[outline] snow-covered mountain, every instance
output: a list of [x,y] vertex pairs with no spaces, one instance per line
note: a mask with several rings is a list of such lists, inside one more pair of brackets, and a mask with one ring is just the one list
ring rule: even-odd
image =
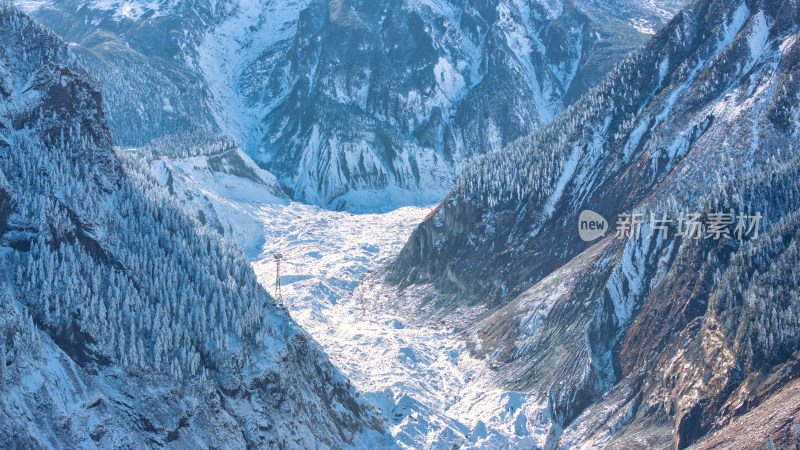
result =
[[[498,382],[508,389],[532,393],[526,423],[528,433],[536,429],[543,445],[628,448],[653,446],[751,448],[763,445],[790,449],[799,444],[797,385],[800,303],[797,298],[798,254],[800,107],[800,9],[795,1],[769,0],[726,1],[702,0],[692,2],[646,44],[549,125],[498,152],[482,157],[465,169],[453,191],[412,236],[402,252],[382,276],[388,287],[377,281],[364,300],[426,323],[445,322],[459,327],[475,352],[495,365]],[[678,237],[676,221],[667,236],[651,232],[650,213],[675,219],[696,212],[706,221],[716,213],[732,214],[731,233],[740,216],[762,215],[757,235],[724,239]],[[580,212],[589,209],[605,217],[613,230],[597,241],[585,242],[578,235]],[[613,229],[621,213],[643,213],[642,237],[616,237]]]
[[[52,0],[23,4],[69,43],[68,47],[20,14],[3,6],[0,63],[0,174],[0,309],[0,434],[2,446],[227,446],[292,447],[400,446],[417,447],[795,447],[800,444],[798,280],[800,227],[799,93],[800,11],[795,0],[695,0],[597,85],[600,76],[665,22],[681,4],[674,1],[302,1],[136,2]],[[644,220],[642,237],[579,239],[579,214],[587,208],[614,222],[621,213],[700,214],[762,215],[757,235],[717,240],[660,235]],[[412,221],[425,213],[415,208],[366,217],[290,203],[283,193],[332,208],[379,209],[437,199],[455,183],[455,188],[418,228],[393,264],[352,291],[374,262],[384,262]],[[308,335],[271,302],[242,253],[218,233],[239,243],[264,283],[272,280],[271,252],[283,250],[290,259],[283,279],[292,310],[365,393],[359,396]],[[82,63],[105,84],[105,100]],[[112,151],[112,137],[127,149]],[[389,420],[382,423],[370,402]]]
[[[583,62],[600,36],[589,19],[577,8],[556,2],[551,4],[503,1],[488,5],[481,2],[403,2],[315,1],[301,13],[297,34],[282,48],[264,54],[246,69],[241,80],[253,103],[272,104],[257,135],[264,136],[252,153],[293,190],[296,198],[337,207],[364,202],[355,191],[380,190],[390,185],[412,190],[430,190],[439,197],[452,187],[455,174],[469,158],[498,148],[548,122],[564,107],[562,102]],[[283,55],[276,65],[275,52]]]
[[139,147],[165,135],[201,131],[233,140],[260,165],[275,174],[283,187],[296,199],[335,208],[384,209],[393,205],[439,201],[452,186],[456,175],[471,157],[501,148],[547,122],[599,80],[627,52],[636,48],[680,6],[680,1],[616,2],[613,7],[594,1],[562,2],[444,0],[379,2],[316,0],[226,0],[209,4],[188,0],[168,2],[71,0],[24,3],[36,18],[73,44],[73,52],[106,86],[110,125],[118,145]]
[[[166,192],[133,161],[114,151],[98,82],[79,65],[66,43],[9,5],[0,5],[0,234],[0,444],[3,448],[260,447],[286,448],[343,447],[360,444],[389,445],[376,411],[359,398],[353,387],[330,363],[319,346],[282,311],[277,309],[238,248],[201,223],[183,214]],[[253,183],[267,182],[236,160],[230,148],[220,157],[208,156],[204,161],[217,172],[255,174]]]

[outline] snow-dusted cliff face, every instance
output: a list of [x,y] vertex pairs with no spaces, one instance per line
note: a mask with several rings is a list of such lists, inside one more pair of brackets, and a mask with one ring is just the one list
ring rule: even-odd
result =
[[[720,445],[738,448],[770,444],[790,448],[798,443],[796,385],[800,301],[797,296],[799,191],[800,10],[796,2],[775,0],[733,1],[701,0],[690,4],[644,46],[551,124],[499,152],[481,158],[465,169],[454,190],[415,232],[384,278],[400,289],[395,307],[420,320],[460,322],[466,338],[497,367],[498,378],[510,388],[534,393],[557,426],[551,429],[560,445],[612,446]],[[668,237],[647,236],[651,212],[677,219],[681,213],[732,213],[734,228],[740,215],[763,214],[758,236],[722,240],[678,238],[676,223]],[[589,244],[578,235],[578,214],[588,208],[607,218],[613,232]],[[620,213],[641,212],[645,218],[642,239],[615,238],[613,229]],[[553,422],[528,417],[528,426],[546,429]]]
[[384,209],[393,205],[439,201],[452,186],[456,175],[470,158],[502,147],[546,123],[589,88],[622,56],[642,43],[646,34],[661,26],[678,6],[678,2],[621,2],[612,9],[597,2],[471,1],[399,1],[379,2],[327,0],[220,1],[211,4],[187,0],[154,3],[53,0],[34,4],[33,15],[75,46],[73,51],[106,87],[111,128],[119,145],[140,146],[166,134],[200,131],[233,139],[262,166],[275,174],[283,187],[296,199],[335,208]]
[[500,2],[494,6],[471,1],[453,5],[447,2],[404,2],[314,1],[302,12],[295,35],[276,66],[272,52],[259,58],[244,72],[241,80],[251,101],[263,104],[274,102],[263,122],[262,140],[254,151],[255,158],[262,161],[293,190],[297,198],[338,207],[360,200],[353,191],[382,189],[391,186],[443,195],[453,184],[455,172],[472,156],[494,150],[550,121],[563,106],[562,101],[585,55],[598,39],[588,20],[578,9],[554,5],[552,10],[524,2]]
[[[0,446],[5,448],[242,447],[309,448],[324,444],[337,449],[360,441],[386,445],[377,413],[359,398],[349,382],[331,365],[317,344],[271,301],[240,251],[208,228],[182,214],[165,193],[134,164],[115,154],[97,81],[84,70],[59,38],[14,9],[0,5],[0,218]],[[233,158],[209,160],[220,171],[245,171]]]

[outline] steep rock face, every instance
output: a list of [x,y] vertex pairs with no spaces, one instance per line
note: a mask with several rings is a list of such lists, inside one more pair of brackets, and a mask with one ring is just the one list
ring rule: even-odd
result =
[[[798,302],[792,290],[796,280],[797,149],[798,135],[798,8],[793,2],[767,1],[730,2],[698,1],[688,6],[646,44],[548,127],[468,166],[451,194],[416,232],[385,275],[387,281],[412,292],[428,294],[419,311],[404,310],[422,318],[449,319],[466,308],[479,313],[462,327],[475,350],[497,363],[499,379],[508,387],[532,391],[547,399],[553,419],[564,428],[561,445],[689,445],[711,433],[730,440],[728,426],[734,416],[759,413],[758,404],[785,401],[794,371],[798,342],[794,327]],[[727,212],[763,215],[760,235],[751,239],[695,240],[649,234],[647,224],[640,239],[616,239],[611,232],[599,241],[584,243],[577,234],[578,214],[586,208],[602,214],[613,227],[619,213],[632,212],[666,214]],[[775,441],[794,442],[798,430],[777,423],[783,415],[759,416],[782,431]]]
[[[588,18],[573,7],[550,16],[548,11],[509,2],[494,5],[406,4],[400,1],[377,4],[321,1],[312,3],[301,15],[296,36],[282,64],[272,69],[261,78],[276,79],[275,73],[287,74],[291,84],[285,97],[267,116],[264,144],[257,157],[266,161],[269,169],[282,177],[301,199],[330,204],[351,190],[380,189],[391,185],[418,190],[426,186],[445,190],[452,184],[454,171],[472,156],[497,148],[551,120],[560,105],[582,55],[581,48],[590,47],[594,39]],[[258,95],[273,99],[280,92],[257,90]]]
[[79,64],[61,40],[12,7],[0,5],[0,104],[0,215],[3,276],[0,287],[0,444],[4,447],[143,447],[171,445],[186,447],[239,446],[306,447],[321,443],[338,448],[370,436],[381,439],[381,422],[317,346],[285,313],[277,310],[240,251],[182,213],[134,164],[114,153],[98,84]]
[[[625,23],[604,24],[603,17],[591,18],[573,4],[512,2],[391,2],[378,4],[356,1],[313,1],[300,13],[296,35],[266,51],[245,69],[238,81],[250,104],[270,106],[257,134],[264,137],[249,150],[299,199],[339,208],[365,206],[365,193],[402,202],[402,191],[429,193],[425,198],[435,198],[448,190],[464,163],[476,155],[497,149],[550,121],[563,107],[568,91],[574,99],[610,67],[609,59],[615,61],[642,41],[642,35]],[[581,86],[571,83],[580,72]],[[592,71],[582,70],[591,59]]]
[[438,201],[452,186],[456,174],[471,157],[500,148],[543,125],[595,83],[621,56],[640,45],[649,29],[659,27],[677,7],[674,1],[639,7],[632,3],[611,13],[589,2],[448,1],[375,3],[359,1],[222,1],[210,5],[190,1],[151,3],[133,2],[120,6],[84,1],[52,0],[35,9],[34,16],[76,45],[73,52],[110,89],[107,100],[111,128],[119,145],[140,146],[164,135],[200,130],[236,140],[243,150],[277,176],[283,186],[297,199],[337,208],[379,208],[389,205]]

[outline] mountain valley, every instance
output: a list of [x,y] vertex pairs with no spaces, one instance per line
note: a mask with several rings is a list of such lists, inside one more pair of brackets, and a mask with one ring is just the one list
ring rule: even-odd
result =
[[[48,0],[0,6],[0,267],[0,446],[12,448],[775,448],[800,448],[800,252],[800,8],[796,0],[523,1],[519,0],[275,0],[165,1]],[[604,227],[593,240],[582,233],[585,216]]]

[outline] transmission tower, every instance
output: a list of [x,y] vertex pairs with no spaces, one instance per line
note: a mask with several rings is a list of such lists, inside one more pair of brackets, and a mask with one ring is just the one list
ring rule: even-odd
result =
[[274,257],[276,264],[276,271],[275,294],[275,303],[278,308],[285,308],[282,295],[280,277],[280,268],[281,262],[285,259],[281,253],[275,253]]

